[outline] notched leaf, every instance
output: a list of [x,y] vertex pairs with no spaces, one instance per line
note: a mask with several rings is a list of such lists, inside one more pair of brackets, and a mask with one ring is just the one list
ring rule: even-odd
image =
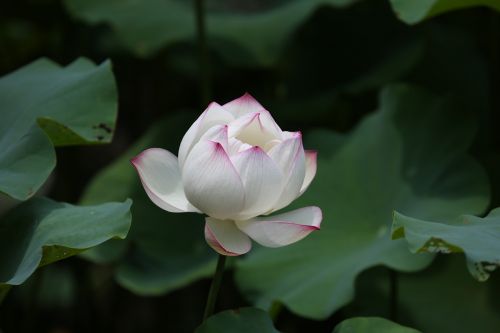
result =
[[405,230],[405,238],[411,251],[415,253],[439,253],[443,254],[460,253],[464,253],[466,257],[468,271],[479,281],[486,281],[489,277],[491,272],[495,270],[500,264],[500,209],[497,208],[484,218],[468,215],[464,215],[451,221],[442,222],[417,219],[398,213],[394,214],[393,225],[393,239],[396,231],[401,229]]
[[[64,68],[49,60],[42,58],[5,76],[0,79],[0,108],[3,112],[0,128],[0,191],[16,199],[25,200],[32,196],[43,184],[55,166],[56,160],[54,146],[63,146],[87,144],[98,144],[110,142],[117,112],[117,92],[109,60],[97,66],[87,59],[81,57]],[[98,124],[99,134],[91,128],[92,124]]]

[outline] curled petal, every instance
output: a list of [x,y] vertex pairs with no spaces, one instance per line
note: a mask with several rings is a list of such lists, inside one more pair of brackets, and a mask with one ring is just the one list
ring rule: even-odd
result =
[[301,188],[304,182],[305,174],[305,155],[302,143],[302,137],[300,132],[296,132],[287,139],[272,148],[268,154],[278,165],[281,169],[284,175],[284,185],[282,189],[281,195],[273,206],[272,211],[278,210],[286,206],[299,196]]
[[179,164],[182,167],[191,149],[208,129],[216,125],[224,125],[235,119],[229,112],[217,103],[212,102],[200,116],[191,126],[186,133],[183,138],[180,145],[178,154]]
[[228,256],[236,256],[241,255],[250,251],[252,245],[249,237],[238,229],[233,221],[225,220],[218,220],[207,216],[205,227],[205,238],[207,242],[214,250],[220,254]]
[[307,189],[314,178],[316,174],[317,168],[317,151],[310,150],[306,150],[305,153],[305,161],[306,165],[304,181],[300,190],[300,194],[304,193]]
[[245,201],[243,184],[236,170],[221,144],[216,142],[208,141],[199,141],[192,149],[185,162],[182,172],[182,181],[187,198],[193,205],[203,212],[210,216],[221,219],[230,218],[238,213],[243,209]]
[[281,139],[281,131],[275,124],[268,112],[264,113],[249,113],[235,120],[229,124],[229,128],[228,137],[234,137],[248,144],[262,147],[266,145],[267,142],[278,139]]
[[182,186],[180,169],[176,157],[168,151],[160,148],[152,148],[146,150],[131,160],[139,175],[143,186],[150,199],[159,207],[170,212],[198,212],[200,211],[191,205],[186,197]]
[[317,207],[311,206],[302,208],[289,212],[273,216],[256,218],[245,221],[236,221],[237,227],[251,238],[260,244],[267,247],[279,247],[288,245],[296,242],[302,239],[315,230],[319,230],[322,219],[322,211]]
[[264,128],[265,132],[272,134],[275,139],[283,140],[283,132],[271,115],[268,111],[265,112],[261,112],[259,118],[261,126]]
[[237,170],[243,183],[245,191],[245,205],[243,211],[238,215],[237,219],[245,219],[262,214],[270,210],[278,198],[281,193],[283,178],[283,174],[274,161],[259,147],[255,146],[243,151],[232,157],[233,164]]
[[263,106],[254,98],[248,93],[245,93],[244,95],[234,100],[223,105],[224,108],[228,111],[236,118],[237,118],[249,113],[256,113],[260,112],[265,111],[267,112]]

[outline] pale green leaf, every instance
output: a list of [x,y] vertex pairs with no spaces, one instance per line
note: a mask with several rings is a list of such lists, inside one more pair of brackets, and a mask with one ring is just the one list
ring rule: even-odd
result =
[[489,200],[489,188],[484,169],[466,152],[472,141],[477,127],[473,112],[466,111],[448,101],[412,86],[395,85],[382,90],[379,111],[366,117],[353,132],[342,140],[336,135],[323,132],[306,140],[306,148],[318,150],[318,173],[309,190],[289,209],[310,205],[320,206],[324,217],[321,229],[296,244],[278,249],[255,248],[237,267],[236,277],[241,290],[256,304],[266,307],[277,299],[298,315],[319,319],[327,317],[352,299],[354,292],[354,282],[358,274],[373,266],[384,265],[400,271],[413,271],[421,269],[429,263],[433,256],[422,254],[411,254],[403,241],[391,241],[390,236],[393,209],[424,218],[450,220],[461,213],[480,214],[485,210]]
[[500,11],[500,1],[496,0],[390,0],[393,9],[399,18],[406,23],[411,24],[416,24],[426,19],[449,11],[476,6],[488,7],[495,10]]
[[480,281],[484,281],[489,278],[489,273],[500,265],[500,208],[492,210],[485,218],[468,215],[461,216],[456,220],[449,222],[439,222],[417,219],[398,213],[394,214],[392,235],[393,239],[405,238],[408,243],[409,249],[414,253],[465,253],[469,270],[474,277]]
[[77,206],[53,201],[46,198],[34,198],[18,206],[7,214],[0,222],[0,284],[17,285],[22,283],[39,267],[68,257],[113,238],[125,238],[129,230],[131,221],[130,208],[132,202],[128,200],[122,203],[109,203],[93,206]]
[[109,61],[97,66],[84,58],[80,58],[66,67],[61,67],[47,59],[40,59],[0,79],[0,108],[2,112],[2,120],[0,124],[0,192],[6,193],[16,199],[25,200],[30,197],[40,188],[56,164],[56,158],[53,146],[106,143],[111,141],[117,113],[117,97],[114,79]]

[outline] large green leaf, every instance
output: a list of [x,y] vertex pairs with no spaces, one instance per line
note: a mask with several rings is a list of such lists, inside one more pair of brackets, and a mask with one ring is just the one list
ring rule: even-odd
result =
[[486,6],[500,11],[500,1],[496,0],[390,0],[393,9],[399,18],[406,23],[411,24],[419,23],[421,21],[439,14],[458,9],[476,6]]
[[0,107],[2,114],[0,125],[0,191],[20,200],[25,200],[34,194],[44,182],[56,164],[56,158],[53,146],[104,143],[110,142],[115,122],[117,107],[116,89],[110,61],[96,66],[86,59],[81,58],[64,68],[46,59],[40,59],[0,79]]
[[[270,3],[263,1],[244,1],[238,4],[230,1],[208,1],[207,27],[209,35],[209,41],[213,43],[217,51],[226,50],[231,46],[237,50],[221,54],[233,63],[256,62],[266,65],[272,64],[278,57],[289,37],[296,27],[312,14],[315,9],[321,5],[346,6],[356,0],[297,0],[289,1],[277,0]],[[73,15],[93,24],[101,22],[109,23],[124,45],[140,56],[148,56],[165,46],[179,41],[194,40],[196,29],[193,8],[194,3],[190,1],[174,0],[65,0],[65,5]]]
[[412,218],[396,212],[394,215],[392,235],[393,239],[405,238],[408,243],[409,249],[414,253],[451,253],[464,252],[467,259],[467,265],[472,275],[481,282],[488,279],[489,273],[500,265],[500,208],[492,210],[485,218],[468,215],[463,215],[455,221],[447,223],[428,221]]
[[496,274],[490,280],[484,283],[479,283],[471,277],[463,268],[462,258],[446,256],[447,261],[439,260],[431,269],[415,275],[405,275],[400,277],[399,288],[400,307],[405,313],[406,321],[423,332],[441,332],[445,333],[464,332],[477,332],[492,333],[497,332],[500,325],[498,293],[499,280]]
[[[426,332],[454,333],[459,332],[473,332],[496,333],[500,325],[500,317],[498,313],[500,306],[500,301],[497,296],[500,283],[500,275],[495,274],[486,282],[480,283],[473,279],[463,267],[463,258],[459,255],[454,256],[438,256],[429,268],[421,272],[409,274],[397,273],[397,315],[399,323]],[[375,268],[362,274],[357,281],[357,291],[355,303],[346,309],[346,313],[364,316],[379,316],[386,317],[395,315],[390,306],[394,299],[390,292],[388,277],[388,270],[381,268]]]
[[152,147],[162,147],[176,154],[178,146],[184,133],[194,119],[182,114],[166,118],[157,123],[121,157],[95,177],[87,189],[81,201],[86,204],[93,204],[113,200],[122,200],[129,197],[135,201],[132,210],[134,222],[126,242],[110,242],[84,253],[85,258],[98,262],[115,262],[117,280],[123,286],[137,293],[144,294],[160,294],[185,285],[195,280],[213,273],[215,256],[206,244],[203,236],[204,218],[198,214],[175,214],[166,212],[151,203],[143,189],[139,179],[129,160],[143,150]]
[[383,318],[371,317],[357,317],[342,321],[340,324],[335,327],[333,333],[370,333],[374,332],[387,333],[418,333],[419,331],[411,328],[405,327],[395,323]]
[[56,202],[42,197],[32,199],[18,206],[7,214],[0,222],[0,284],[18,285],[24,282],[38,267],[60,260],[97,245],[112,238],[125,238],[130,227],[131,217],[130,211],[131,201],[128,200],[122,203],[110,203],[94,206],[77,206]]
[[274,327],[271,319],[267,313],[259,309],[251,308],[242,308],[240,309],[224,311],[212,316],[199,327],[197,329],[194,333],[258,333],[280,333]]
[[476,126],[473,112],[468,112],[436,96],[411,86],[396,85],[385,88],[381,94],[379,111],[366,117],[350,136],[344,137],[326,132],[318,132],[307,140],[306,147],[319,150],[318,174],[310,189],[293,206],[317,205],[322,208],[324,216],[322,229],[297,244],[278,249],[254,249],[250,255],[238,265],[236,277],[240,287],[249,298],[261,306],[268,306],[274,299],[282,302],[297,314],[314,318],[324,318],[351,300],[354,292],[354,280],[359,273],[372,266],[383,265],[402,271],[414,271],[425,267],[433,256],[411,254],[403,241],[391,241],[390,236],[391,217],[394,209],[423,218],[449,220],[462,213],[480,213],[485,210],[489,199],[489,188],[484,170],[466,152],[474,136]]

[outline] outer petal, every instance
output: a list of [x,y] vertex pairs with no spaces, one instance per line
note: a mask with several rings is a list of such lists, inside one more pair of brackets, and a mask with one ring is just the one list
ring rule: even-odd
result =
[[217,103],[212,102],[200,116],[191,126],[186,133],[183,138],[180,145],[178,154],[179,158],[179,165],[182,167],[189,152],[196,143],[207,130],[215,125],[224,125],[234,120],[234,117],[226,110]]
[[307,189],[314,178],[316,174],[317,168],[317,151],[309,150],[305,150],[305,160],[306,164],[305,175],[304,181],[300,190],[300,194],[304,193]]
[[182,181],[187,198],[192,204],[203,212],[210,216],[221,219],[225,219],[230,218],[238,213],[243,209],[245,201],[243,184],[236,170],[221,144],[210,141],[202,141],[194,146],[185,162],[182,172]]
[[228,256],[236,256],[241,255],[250,251],[252,245],[249,237],[238,229],[233,221],[225,220],[218,220],[207,216],[205,227],[205,238],[207,242],[214,250],[220,254]]
[[277,247],[289,245],[302,239],[315,230],[319,230],[322,219],[322,213],[319,207],[310,206],[310,207],[301,208],[290,212],[269,217],[262,217],[249,220],[236,222],[237,227],[258,243],[264,246],[271,247]]
[[272,211],[278,210],[288,205],[296,198],[300,195],[300,191],[305,177],[305,155],[302,143],[302,137],[300,132],[290,134],[290,137],[271,149],[268,154],[280,167],[285,176],[284,186],[280,197],[273,206]]
[[152,148],[146,150],[131,160],[139,175],[144,188],[150,199],[159,207],[170,212],[198,212],[200,211],[190,204],[186,197],[182,186],[180,169],[176,157],[168,151],[160,148]]
[[256,146],[243,151],[232,157],[233,164],[237,170],[243,183],[245,191],[245,205],[243,211],[238,215],[237,219],[247,219],[265,213],[270,210],[280,195],[283,181],[283,174],[274,161],[259,147]]
[[248,93],[245,93],[244,95],[234,100],[223,105],[224,108],[228,111],[236,118],[237,118],[249,113],[255,113],[265,111],[267,112],[263,106],[254,98]]

